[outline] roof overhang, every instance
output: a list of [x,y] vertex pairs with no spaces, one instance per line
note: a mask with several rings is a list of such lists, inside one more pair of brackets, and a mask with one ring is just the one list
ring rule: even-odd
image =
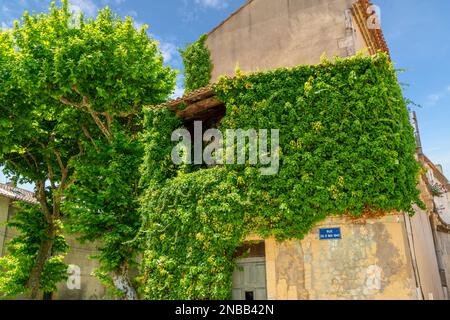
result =
[[155,108],[166,107],[174,111],[179,118],[186,122],[189,122],[197,120],[203,121],[216,119],[217,121],[225,115],[225,106],[223,102],[218,99],[212,87],[205,87],[187,94],[179,98],[169,101],[158,106]]
[[19,188],[6,184],[4,184],[0,183],[0,196],[10,199],[14,201],[20,201],[25,202],[31,204],[38,204],[38,202],[35,197],[33,192],[32,192]]
[[389,49],[380,26],[374,28],[370,28],[368,24],[371,16],[373,14],[371,9],[372,3],[368,0],[357,0],[352,6],[351,10],[354,17],[359,28],[368,47],[369,53],[372,55],[374,55],[379,51],[387,53],[389,56]]

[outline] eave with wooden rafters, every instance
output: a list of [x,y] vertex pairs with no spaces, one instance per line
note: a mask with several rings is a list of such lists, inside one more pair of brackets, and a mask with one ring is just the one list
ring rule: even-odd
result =
[[188,123],[196,120],[203,121],[209,120],[217,123],[226,113],[225,104],[217,98],[212,86],[208,86],[184,95],[184,96],[150,108],[157,108],[166,107],[174,111],[179,118]]
[[353,17],[356,21],[357,24],[368,47],[369,53],[373,55],[380,51],[389,54],[389,49],[388,47],[382,31],[380,27],[374,28],[369,28],[368,25],[371,15],[369,8],[373,5],[369,0],[359,0],[353,4],[351,9]]

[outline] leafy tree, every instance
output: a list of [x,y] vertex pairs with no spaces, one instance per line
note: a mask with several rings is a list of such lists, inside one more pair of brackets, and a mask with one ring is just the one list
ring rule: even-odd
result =
[[[51,40],[51,32],[45,38],[45,31],[37,32],[33,26],[37,24],[42,28],[49,24],[61,18],[32,17],[25,13],[23,27],[16,23],[13,31],[4,31],[0,33],[0,109],[0,138],[2,142],[0,150],[0,165],[5,165],[5,171],[16,180],[34,183],[36,199],[39,203],[39,208],[46,223],[33,231],[43,235],[39,238],[40,244],[36,254],[32,254],[33,259],[31,266],[23,268],[14,268],[18,272],[25,270],[29,272],[19,279],[18,285],[22,287],[24,276],[27,280],[25,287],[32,298],[37,298],[40,291],[44,289],[41,279],[45,268],[52,255],[54,244],[61,234],[60,226],[62,217],[60,208],[64,190],[72,183],[70,179],[71,171],[69,161],[82,154],[78,130],[71,124],[84,122],[88,118],[76,110],[67,107],[39,88],[45,86],[45,70],[48,66],[42,61],[51,55],[51,50],[44,47],[38,40],[42,42]],[[25,263],[26,259],[21,259],[17,263]],[[12,256],[19,251],[11,251]],[[36,228],[39,224],[33,224]]]
[[[49,228],[48,224],[41,210],[36,206],[22,203],[13,219],[8,223],[8,227],[15,228],[20,234],[7,243],[8,255],[0,258],[0,297],[7,298],[16,296],[27,292],[27,283],[32,268],[41,244],[46,239],[46,233]],[[40,279],[40,286],[44,292],[52,292],[56,290],[56,284],[61,281],[67,279],[67,266],[63,261],[64,257],[68,250],[68,246],[61,232],[62,224],[57,226],[58,231],[53,243],[51,257],[45,262]]]
[[141,225],[137,199],[140,191],[138,187],[139,177],[139,169],[142,159],[142,143],[138,139],[128,136],[123,132],[113,134],[111,144],[98,142],[96,149],[89,149],[84,157],[77,160],[74,164],[77,182],[68,190],[64,208],[68,217],[67,226],[71,231],[81,235],[80,241],[98,241],[100,267],[96,274],[107,285],[113,285],[117,293],[128,299],[136,299],[136,293],[128,275],[129,267],[134,265],[138,247],[133,241]]
[[[64,204],[73,223],[92,221],[91,228],[72,225],[70,229],[81,232],[81,237],[88,240],[100,240],[100,260],[104,269],[116,275],[117,283],[129,283],[123,277],[127,263],[130,258],[128,245],[120,245],[132,238],[138,216],[134,212],[133,200],[137,189],[132,187],[133,171],[140,156],[139,145],[142,105],[164,102],[175,86],[175,75],[171,69],[163,66],[163,60],[156,43],[147,34],[144,28],[136,31],[131,18],[122,20],[108,8],[101,10],[95,19],[84,19],[82,15],[76,18],[70,11],[68,2],[63,0],[60,8],[53,2],[48,13],[31,15],[25,12],[21,23],[16,22],[12,31],[0,32],[0,137],[1,141],[0,164],[4,164],[6,172],[15,177],[36,184],[36,195],[47,224],[46,237],[42,241],[27,283],[32,298],[36,298],[41,288],[39,284],[46,261],[50,258],[62,216],[61,207],[64,197],[68,197]],[[127,200],[116,202],[117,198],[106,199],[114,193],[108,189],[113,185],[122,188],[113,194]],[[97,195],[104,195],[103,201],[90,201]],[[104,182],[93,189],[92,179]],[[128,298],[135,297],[132,289],[126,288]],[[78,219],[73,215],[82,211],[84,215]],[[114,162],[121,170],[111,170]],[[130,203],[128,218],[124,208]],[[120,157],[123,151],[126,155],[126,159]],[[115,249],[124,251],[111,254]]]

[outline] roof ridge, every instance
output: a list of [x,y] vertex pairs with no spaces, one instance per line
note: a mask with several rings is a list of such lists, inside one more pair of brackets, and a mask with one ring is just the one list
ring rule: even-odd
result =
[[227,22],[233,17],[236,15],[246,7],[256,0],[247,0],[245,3],[232,13],[224,20],[211,30],[211,31],[207,33],[209,35],[213,33]]

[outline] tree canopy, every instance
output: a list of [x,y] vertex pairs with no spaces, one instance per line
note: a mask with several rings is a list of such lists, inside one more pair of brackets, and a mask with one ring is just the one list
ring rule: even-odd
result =
[[[27,282],[22,284],[25,290],[31,290],[31,296],[36,297],[40,288],[39,281],[46,262],[52,254],[52,248],[61,231],[58,227],[64,215],[61,209],[64,197],[68,196],[68,189],[77,194],[78,206],[85,205],[83,213],[102,217],[104,203],[89,201],[81,196],[92,197],[87,193],[92,192],[90,181],[98,174],[111,183],[95,186],[101,189],[115,184],[124,188],[117,192],[118,196],[127,197],[136,191],[129,183],[133,176],[130,172],[137,171],[137,160],[128,162],[119,157],[128,146],[139,160],[139,133],[142,126],[142,105],[157,104],[167,99],[175,86],[175,72],[163,64],[163,59],[155,41],[149,36],[144,28],[136,30],[131,18],[122,19],[108,8],[100,10],[96,18],[86,19],[71,12],[68,2],[64,0],[60,6],[52,3],[48,13],[32,14],[25,12],[21,22],[16,21],[12,30],[1,30],[0,35],[0,138],[0,164],[10,176],[35,184],[39,208],[47,222],[46,235],[42,240]],[[73,228],[88,240],[104,240],[101,236],[129,221],[117,219],[117,224],[102,223],[92,228],[105,228],[103,233],[85,228]],[[108,172],[94,172],[85,168],[94,164],[104,167]],[[115,212],[120,216],[124,214],[124,209],[115,210],[113,201],[106,216]],[[111,161],[117,161],[119,169],[113,172]],[[68,197],[65,205],[69,211],[70,206]],[[117,202],[119,209],[125,205]],[[131,237],[127,230],[126,239]],[[91,221],[103,220],[98,218]]]

